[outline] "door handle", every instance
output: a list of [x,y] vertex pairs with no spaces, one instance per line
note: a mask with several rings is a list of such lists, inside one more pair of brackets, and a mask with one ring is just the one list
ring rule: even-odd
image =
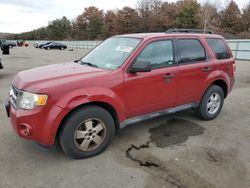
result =
[[164,75],[163,78],[166,79],[170,79],[175,77],[175,74],[173,73],[168,73]]
[[212,70],[212,68],[210,67],[205,67],[201,70],[204,72],[208,72]]

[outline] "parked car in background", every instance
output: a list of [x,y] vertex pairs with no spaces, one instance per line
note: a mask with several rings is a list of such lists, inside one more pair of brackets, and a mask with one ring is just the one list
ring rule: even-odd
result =
[[39,46],[39,43],[38,42],[34,42],[33,46],[36,48],[40,47]]
[[48,42],[42,43],[38,45],[38,48],[41,48],[45,45],[47,45],[53,42],[50,41]]
[[26,41],[22,39],[18,39],[17,42],[17,46],[21,47],[24,46],[25,42]]
[[0,46],[5,45],[9,46],[9,48],[13,48],[14,47],[18,45],[14,42],[10,41],[9,41],[5,39],[0,39]]
[[49,146],[59,143],[64,151],[71,157],[79,159],[93,156],[102,152],[109,146],[116,131],[129,125],[164,115],[188,109],[193,109],[198,117],[204,120],[211,120],[217,117],[221,111],[225,99],[233,89],[235,75],[235,62],[231,51],[224,38],[220,35],[189,33],[139,33],[112,37],[106,40],[81,59],[74,62],[56,64],[20,72],[12,81],[9,95],[5,102],[6,111],[11,120],[14,129],[18,135],[24,138],[35,141],[42,145]]
[[54,49],[58,49],[63,50],[67,48],[67,46],[61,43],[57,42],[52,42],[52,43],[45,45],[42,46],[42,48],[47,50]]

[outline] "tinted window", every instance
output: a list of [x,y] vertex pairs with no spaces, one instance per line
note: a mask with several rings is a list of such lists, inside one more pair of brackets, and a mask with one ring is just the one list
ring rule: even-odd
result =
[[215,55],[217,59],[226,59],[230,58],[230,55],[228,50],[226,46],[222,40],[220,39],[206,39],[208,43]]
[[158,68],[167,67],[165,66],[170,66],[174,63],[173,52],[173,48],[172,41],[168,40],[163,40],[165,41],[159,41],[153,42],[143,49],[143,50],[136,60],[141,61],[150,61],[153,69]]
[[179,39],[181,40],[177,40],[177,46],[180,58],[180,63],[186,63],[193,62],[197,62],[206,60],[206,54],[204,49],[200,42],[196,39]]

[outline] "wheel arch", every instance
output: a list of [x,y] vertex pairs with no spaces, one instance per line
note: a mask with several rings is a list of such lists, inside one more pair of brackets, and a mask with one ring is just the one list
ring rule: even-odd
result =
[[203,82],[201,85],[201,93],[199,93],[199,95],[198,100],[200,101],[206,92],[208,88],[212,85],[216,85],[222,88],[222,89],[224,93],[224,98],[226,98],[229,92],[230,80],[228,76],[225,72],[221,71],[215,71],[213,72],[207,76],[207,77]]
[[217,79],[219,80],[216,80],[209,85],[211,86],[212,85],[216,85],[222,88],[222,89],[224,93],[224,98],[226,98],[228,94],[228,87],[227,83],[223,80],[221,79]]
[[111,115],[114,120],[115,126],[115,130],[119,130],[120,126],[120,121],[118,113],[114,107],[110,104],[105,102],[99,101],[91,101],[93,102],[88,102],[75,107],[75,108],[72,109],[64,116],[59,125],[56,132],[56,141],[58,141],[59,135],[65,121],[69,118],[71,114],[80,109],[89,106],[97,106],[102,108],[108,111]]

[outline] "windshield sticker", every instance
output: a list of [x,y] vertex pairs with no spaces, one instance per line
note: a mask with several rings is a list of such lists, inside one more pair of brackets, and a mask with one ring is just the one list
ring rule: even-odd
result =
[[118,46],[116,49],[116,51],[127,52],[125,53],[129,53],[134,49],[132,47],[124,46]]
[[105,67],[109,69],[116,69],[118,67],[115,65],[113,65],[109,63],[108,63],[104,65],[106,66]]

